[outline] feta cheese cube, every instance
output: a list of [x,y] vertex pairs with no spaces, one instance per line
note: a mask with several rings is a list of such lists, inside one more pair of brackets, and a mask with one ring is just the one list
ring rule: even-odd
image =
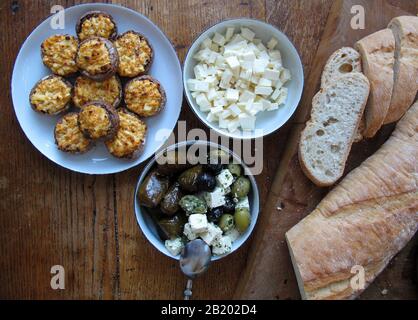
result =
[[262,44],[264,43],[259,43],[258,45],[257,43],[257,48],[258,48],[260,52],[265,51],[267,51],[267,48]]
[[240,64],[238,58],[235,56],[229,56],[231,57],[227,57],[226,60],[227,64],[229,65],[232,70],[236,70],[236,69],[240,68]]
[[244,52],[241,56],[244,61],[251,62],[252,64],[256,58],[256,56],[254,52],[252,51],[246,51],[248,52]]
[[243,41],[247,41],[239,34],[235,34],[230,41],[229,44],[233,44],[238,43]]
[[225,110],[223,110],[221,114],[220,113],[219,118],[226,119],[230,116],[231,116],[231,111],[227,109]]
[[238,239],[240,235],[239,231],[235,228],[225,233],[225,236],[230,238],[232,243]]
[[210,48],[211,44],[212,44],[212,40],[209,38],[207,38],[203,40],[202,43],[202,49],[206,48]]
[[[269,62],[268,60],[256,59],[253,64],[253,72],[256,74],[263,74]],[[266,78],[265,75],[264,77]]]
[[235,104],[233,104],[228,107],[228,108],[233,116],[239,116],[240,113],[242,113],[241,109]]
[[273,111],[278,109],[279,108],[279,104],[277,103],[271,103],[271,107],[266,111]]
[[207,99],[210,101],[212,101],[219,97],[218,95],[218,91],[215,88],[211,88],[207,94]]
[[219,47],[216,43],[212,43],[210,47],[211,50],[217,53],[219,52]]
[[291,80],[291,75],[289,70],[284,68],[283,68],[281,73],[280,75],[280,79],[282,83],[286,83],[287,81]]
[[215,107],[221,107],[221,108],[227,105],[228,104],[225,98],[221,97],[223,98],[219,98],[215,100],[214,101],[213,103]]
[[247,196],[243,198],[241,198],[239,199],[235,207],[236,208],[245,208],[250,209],[249,201]]
[[255,94],[263,95],[266,96],[270,95],[273,91],[274,90],[270,87],[264,86],[260,86],[260,85],[255,87]]
[[187,82],[188,85],[190,90],[192,91],[203,92],[208,92],[209,90],[209,83],[206,83],[208,82],[193,79],[189,79]]
[[191,230],[196,234],[203,233],[201,232],[206,232],[208,228],[208,223],[206,214],[192,214],[191,216],[190,214],[188,221],[190,225]]
[[214,63],[215,63],[216,67],[220,68],[223,67],[223,68],[227,66],[226,65],[225,58],[221,55],[217,55],[216,59]]
[[231,101],[234,102],[238,101],[239,97],[239,90],[229,88],[229,89],[226,90],[226,94],[225,96],[227,101]]
[[218,33],[215,33],[213,38],[212,41],[216,44],[220,46],[223,46],[225,44],[226,40],[224,36]]
[[211,223],[208,224],[208,230],[200,235],[200,238],[210,246],[211,246],[219,241],[222,236],[222,231],[218,226],[211,222]]
[[261,78],[258,83],[258,85],[263,86],[267,86],[271,87],[272,85],[272,80],[264,78]]
[[[194,67],[194,72],[196,79],[201,80],[203,80],[207,75],[207,65],[199,64]],[[206,66],[206,68],[204,67]]]
[[273,50],[276,46],[278,43],[278,41],[276,39],[272,37],[268,43],[267,44],[268,49]]
[[170,253],[174,256],[176,256],[180,254],[184,246],[184,245],[181,238],[175,238],[177,239],[170,240],[166,240],[165,242],[165,246]]
[[256,84],[257,85],[259,83],[260,79],[258,76],[254,75],[251,77],[251,82],[252,84]]
[[184,226],[183,233],[187,238],[187,239],[191,241],[196,239],[198,236],[197,234],[193,232],[191,228],[190,223],[186,223]]
[[217,119],[217,117],[214,113],[210,112],[209,112],[206,118],[209,122],[215,122]]
[[210,113],[211,113],[217,117],[215,118],[218,118],[220,113],[224,112],[223,111],[223,107],[221,106],[216,106],[218,107],[213,107],[210,109]]
[[225,254],[231,251],[232,249],[232,242],[231,238],[227,236],[224,236],[219,238],[219,240],[214,242],[212,248],[212,253],[216,255],[220,255]]
[[216,176],[216,180],[219,186],[225,189],[232,185],[232,184],[234,181],[233,175],[232,174],[228,169],[224,169]]
[[264,74],[263,72],[263,77],[267,79],[274,80],[279,80],[281,75],[280,71],[279,71],[272,69],[265,69]]
[[252,41],[254,39],[255,35],[255,33],[249,29],[247,28],[241,28],[241,36],[245,39],[249,41]]
[[288,93],[288,88],[284,87],[282,89],[281,87],[281,92],[279,98],[275,101],[279,104],[277,105],[285,104],[287,99]]
[[259,59],[269,61],[270,59],[270,57],[267,51],[260,51],[259,55],[258,56]]
[[250,100],[254,100],[255,98],[255,94],[253,92],[246,90],[241,94],[241,95],[239,99],[240,102],[248,102]]
[[269,110],[271,107],[271,102],[269,100],[263,99],[262,98],[261,102],[263,106],[263,110]]
[[270,51],[269,54],[270,57],[273,62],[276,62],[281,64],[282,60],[282,59],[280,51],[276,50],[272,50],[274,51]]
[[258,113],[262,111],[263,111],[263,104],[259,102],[254,102],[253,104],[252,102],[251,108],[246,112],[252,116],[254,116]]
[[208,58],[206,60],[208,63],[213,64],[215,63],[217,58],[219,57],[217,56],[220,56],[217,52],[213,51],[212,50],[209,54]]
[[228,27],[225,34],[225,40],[228,41],[231,39],[234,33],[234,29],[235,31],[234,27]]
[[239,77],[244,80],[249,81],[251,79],[252,75],[252,70],[250,69],[242,69]]
[[212,192],[205,192],[204,194],[204,198],[209,208],[214,208],[225,205],[225,189],[220,187],[216,187]]
[[221,115],[218,120],[218,124],[219,128],[223,129],[227,129],[228,128],[229,120],[225,118],[221,118],[223,117]]
[[215,76],[209,76],[205,78],[204,81],[208,83],[210,87],[215,87],[219,82]]
[[233,76],[233,73],[231,71],[227,70],[225,70],[222,75],[221,78],[220,85],[219,83],[220,88],[226,89],[230,87],[230,82]]
[[252,61],[247,61],[243,60],[241,63],[241,68],[246,70],[250,70],[252,73],[253,63]]
[[206,112],[210,110],[211,106],[211,104],[204,93],[200,93],[196,98],[196,102],[199,106],[201,111],[204,112]]
[[240,124],[239,120],[236,118],[232,120],[231,119],[228,125],[228,131],[232,133],[233,132],[234,132],[239,128]]
[[251,116],[244,113],[243,113],[239,115],[239,119],[241,127],[244,131],[253,131],[255,128],[255,124],[256,118],[255,116]]

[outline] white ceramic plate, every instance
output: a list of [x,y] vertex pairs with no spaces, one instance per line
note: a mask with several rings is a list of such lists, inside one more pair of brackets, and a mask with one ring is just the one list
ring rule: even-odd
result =
[[[202,33],[195,41],[190,48],[185,60],[184,65],[183,79],[184,83],[186,97],[191,108],[202,122],[210,128],[219,134],[238,139],[248,139],[259,138],[275,131],[285,124],[290,118],[295,111],[301,98],[304,84],[304,78],[303,67],[299,55],[297,51],[286,35],[273,26],[261,21],[252,19],[242,18],[223,21],[211,27]],[[254,132],[237,130],[237,132],[231,133],[227,130],[219,128],[217,123],[210,122],[206,119],[207,113],[202,112],[192,96],[186,81],[194,77],[194,66],[199,62],[192,57],[198,52],[204,39],[209,37],[212,38],[215,32],[225,34],[226,28],[234,25],[236,33],[242,27],[250,28],[265,45],[274,36],[279,42],[276,48],[281,52],[284,67],[290,70],[293,79],[285,85],[289,91],[286,103],[277,110],[262,112],[257,114],[256,127]]]
[[[49,159],[66,168],[78,172],[90,174],[108,174],[123,171],[139,164],[154,154],[164,143],[166,138],[156,134],[161,129],[165,130],[164,137],[173,130],[177,122],[181,110],[183,91],[181,66],[175,51],[171,43],[161,30],[146,17],[134,11],[118,5],[94,4],[73,6],[65,10],[65,29],[55,30],[50,27],[51,16],[42,22],[29,36],[23,44],[15,62],[12,78],[12,99],[17,118],[25,134],[34,146]],[[53,131],[56,123],[60,116],[49,116],[36,113],[31,109],[28,98],[31,89],[38,80],[52,72],[41,63],[40,46],[44,39],[54,34],[62,34],[66,33],[75,35],[75,25],[81,15],[92,10],[98,10],[107,12],[113,16],[118,26],[119,34],[132,29],[141,33],[148,38],[154,50],[154,60],[149,73],[162,83],[167,95],[167,103],[165,108],[159,115],[145,120],[148,126],[147,139],[143,154],[137,159],[133,160],[117,159],[110,155],[102,143],[98,143],[95,148],[85,154],[79,155],[72,155],[59,151],[55,145]]]

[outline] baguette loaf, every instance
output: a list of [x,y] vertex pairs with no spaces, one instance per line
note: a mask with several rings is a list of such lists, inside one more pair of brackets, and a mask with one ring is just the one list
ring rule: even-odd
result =
[[304,299],[339,299],[354,298],[363,291],[354,289],[350,281],[354,275],[351,271],[354,266],[363,266],[365,273],[365,286],[369,285],[387,265],[394,255],[400,251],[414,235],[418,228],[418,101],[410,109],[398,124],[391,137],[378,151],[345,177],[346,178],[324,198],[313,212],[286,233],[286,237],[301,294]]
[[334,184],[342,175],[344,171],[346,161],[359,125],[369,93],[369,81],[363,74],[356,72],[341,75],[315,95],[312,104],[311,118],[302,132],[299,147],[299,158],[303,171],[313,182],[319,186],[328,186]]
[[361,59],[364,73],[370,81],[370,96],[364,112],[365,123],[365,127],[362,133],[367,138],[372,138],[381,127],[386,117],[390,104],[393,86],[393,70],[394,60],[395,40],[392,32],[389,28],[374,33],[362,39],[356,43],[356,47],[359,51],[361,55]]
[[396,43],[395,52],[394,77],[394,85],[391,102],[386,118],[384,122],[386,124],[399,120],[412,104],[416,96],[418,88],[418,17],[410,16],[403,16],[392,19],[388,27],[393,31]]

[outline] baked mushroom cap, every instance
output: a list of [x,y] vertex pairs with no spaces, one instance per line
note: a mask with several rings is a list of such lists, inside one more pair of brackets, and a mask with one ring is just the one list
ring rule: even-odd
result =
[[87,139],[83,134],[79,128],[78,123],[78,113],[68,113],[59,120],[55,127],[54,133],[55,141],[58,147],[62,151],[72,153],[83,153],[88,151],[92,146],[91,140]]
[[114,44],[118,52],[119,59],[118,75],[125,77],[134,77],[146,73],[151,66],[153,59],[153,50],[148,40],[140,33],[130,30],[118,36],[114,42]]
[[146,138],[147,126],[139,117],[125,109],[118,109],[119,121],[119,128],[114,138],[105,142],[108,151],[115,157],[133,159],[139,157],[143,150]]
[[149,117],[157,114],[162,110],[166,103],[166,95],[164,89],[158,81],[150,76],[146,75],[147,76],[141,76],[133,79],[128,82],[125,87],[125,103],[127,108],[131,111],[142,117]]
[[100,81],[106,80],[115,74],[119,63],[119,59],[117,51],[112,42],[104,38],[95,37],[84,40],[80,43],[77,52],[76,61],[78,68],[83,75],[93,80]]
[[30,104],[35,111],[46,114],[53,115],[58,114],[70,108],[73,89],[72,85],[61,76],[53,75],[49,75],[38,81],[30,92],[29,99]]
[[44,65],[48,67],[53,73],[62,76],[68,76],[73,74],[77,72],[78,68],[76,64],[76,56],[78,48],[78,40],[73,36],[65,34],[57,34],[45,39],[41,46],[41,55]]
[[104,12],[98,11],[90,11],[83,15],[79,20],[76,25],[76,33],[81,41],[93,37],[102,37],[108,39],[112,39],[116,37],[117,33],[117,26],[113,18],[110,14]]
[[90,79],[84,76],[77,77],[74,86],[74,90],[73,101],[75,106],[81,108],[85,104],[91,101],[96,101],[100,100],[111,106],[115,108],[119,106],[122,98],[122,85],[120,80],[118,76],[114,75],[108,79],[100,82]]
[[88,103],[82,107],[78,117],[78,124],[81,131],[85,137],[90,139],[97,140],[99,139],[106,140],[113,138],[115,136],[119,126],[119,117],[116,111],[112,107],[105,103],[101,101],[94,101]]

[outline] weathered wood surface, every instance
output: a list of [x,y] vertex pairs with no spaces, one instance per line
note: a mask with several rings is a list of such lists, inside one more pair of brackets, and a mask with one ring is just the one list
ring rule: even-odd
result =
[[[181,299],[185,283],[176,263],[160,254],[149,245],[137,226],[133,211],[133,192],[137,178],[144,166],[139,166],[123,173],[107,176],[88,176],[74,173],[57,166],[42,156],[28,141],[19,127],[12,106],[10,94],[10,82],[13,65],[20,46],[33,29],[48,16],[52,5],[61,4],[66,7],[89,1],[44,1],[6,0],[0,2],[1,54],[0,103],[1,107],[0,128],[0,287],[0,298],[69,299]],[[330,17],[336,14],[334,0],[237,1],[155,0],[112,1],[126,6],[146,15],[158,25],[172,41],[182,62],[189,45],[198,34],[207,27],[226,18],[237,17],[251,17],[267,21],[285,32],[294,43],[302,57],[306,79],[311,79],[310,73],[315,71],[319,45]],[[200,299],[221,299],[232,298],[236,287],[246,279],[242,273],[247,263],[250,240],[242,249],[212,266],[209,271],[195,282],[194,297]],[[281,129],[264,140],[264,170],[257,178],[260,188],[261,203],[265,204],[278,165],[287,144],[289,132],[301,122],[295,118]],[[396,263],[386,271],[384,280],[393,283],[392,297],[399,298],[412,296],[405,293],[405,271],[408,276],[413,263],[402,263],[399,269]],[[66,290],[52,290],[50,286],[50,267],[57,264],[64,265],[66,272]],[[281,295],[282,286],[277,283],[277,290],[270,287],[255,298],[297,298],[297,293],[291,290]],[[187,128],[204,128],[184,102],[180,120],[187,120]],[[288,286],[294,286],[293,275],[285,260],[277,263],[277,273],[288,274]],[[387,1],[410,12],[417,9],[416,1]],[[385,283],[380,281],[363,295],[369,298],[380,298],[379,288]],[[301,189],[292,184],[287,192],[317,192],[305,182],[301,182]],[[263,235],[263,226],[270,221],[263,211],[257,229],[256,239]],[[292,225],[293,216],[290,223],[278,225],[280,231]],[[295,177],[304,178],[295,167]],[[378,9],[380,1],[371,1]]]

